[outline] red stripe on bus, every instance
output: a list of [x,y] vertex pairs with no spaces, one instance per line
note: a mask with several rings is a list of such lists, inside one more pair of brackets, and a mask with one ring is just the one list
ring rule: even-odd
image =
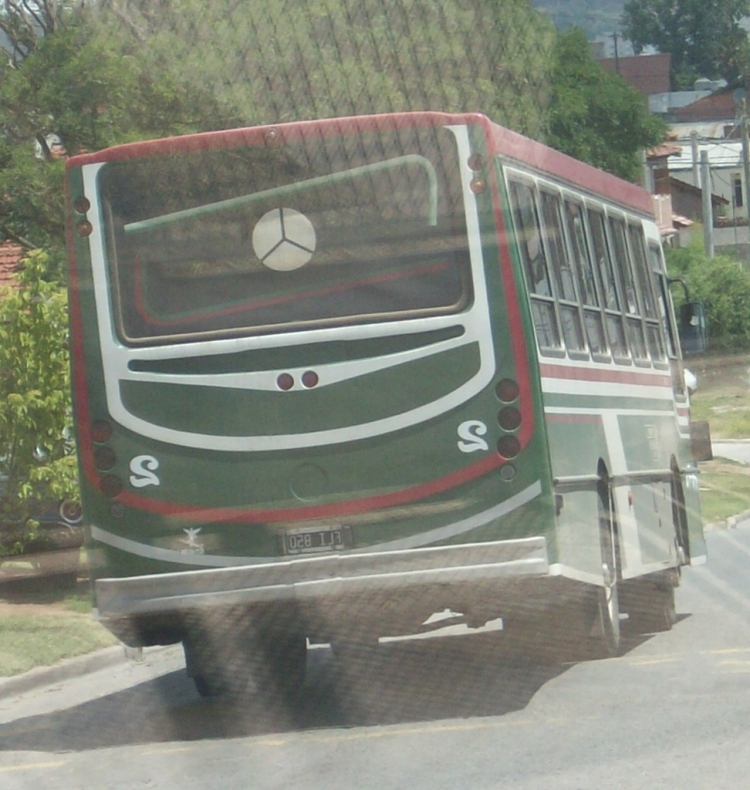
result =
[[[166,156],[194,151],[263,145],[268,147],[280,145],[287,141],[379,131],[454,125],[468,125],[482,128],[498,153],[553,176],[607,197],[650,216],[654,216],[653,202],[649,192],[636,185],[622,180],[512,131],[495,125],[484,115],[477,113],[453,114],[432,112],[388,114],[305,121],[250,128],[224,130],[121,145],[91,154],[81,154],[67,159],[66,167],[71,168],[93,164],[156,156]],[[271,129],[275,130],[275,137],[268,136]]]
[[162,515],[180,516],[189,520],[254,523],[270,523],[292,521],[302,521],[351,515],[405,504],[439,494],[476,479],[503,465],[506,461],[497,455],[490,455],[476,463],[438,479],[390,493],[330,504],[286,509],[198,508],[150,499],[125,491],[116,498],[118,502],[137,509]]
[[600,423],[602,420],[601,415],[583,415],[561,414],[549,414],[545,416],[548,422],[568,423]]
[[[82,167],[87,165],[158,156],[168,156],[193,152],[257,146],[278,147],[288,142],[354,134],[407,130],[417,127],[434,127],[452,125],[480,125],[487,129],[489,122],[486,117],[478,113],[454,114],[425,111],[421,112],[386,115],[372,115],[272,124],[265,126],[207,132],[149,141],[142,141],[115,146],[95,153],[77,155],[68,159],[66,163],[67,168]],[[272,137],[268,134],[272,129],[276,134]]]
[[540,367],[542,377],[570,380],[646,385],[671,388],[671,380],[668,375],[640,372],[631,370],[592,368],[586,367],[543,364]]
[[654,218],[654,203],[650,193],[638,185],[628,182],[521,135],[511,130],[493,124],[491,126],[493,141],[499,153],[518,162],[524,168],[531,168],[575,185],[620,204],[625,205],[650,217]]

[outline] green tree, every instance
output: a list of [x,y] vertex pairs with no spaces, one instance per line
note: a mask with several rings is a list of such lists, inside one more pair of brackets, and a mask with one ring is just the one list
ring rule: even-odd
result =
[[[72,421],[67,333],[67,298],[64,290],[44,277],[48,264],[46,252],[33,251],[24,259],[16,287],[6,289],[0,297],[0,519],[27,523],[45,500],[75,498],[77,491],[76,463],[69,439]],[[33,521],[29,529],[33,533]]]
[[[50,252],[49,265],[61,278],[64,258],[63,165],[60,153],[73,154],[133,140],[237,125],[238,118],[210,94],[183,81],[175,62],[173,71],[157,74],[135,57],[123,53],[116,40],[94,33],[84,16],[70,12],[60,17],[53,31],[25,46],[25,55],[0,59],[0,237],[21,242],[27,249],[44,248]],[[56,150],[48,141],[59,138],[63,150]]]
[[129,31],[133,47],[155,66],[176,59],[188,80],[228,99],[251,124],[410,110],[465,111],[482,112],[501,123],[536,137],[543,130],[548,96],[547,75],[555,31],[548,17],[536,11],[528,0],[450,0],[438,4],[429,0],[314,0],[220,0],[207,4],[201,0],[103,0],[97,19],[109,31]]
[[671,54],[671,81],[673,90],[691,89],[697,77],[717,78],[722,76],[731,82],[741,75],[747,76],[748,54],[748,36],[739,25],[741,18],[750,14],[750,0],[627,0],[622,19],[622,33],[633,42],[637,53],[646,45],[655,46],[659,51]]
[[629,180],[637,180],[640,174],[640,151],[656,144],[665,138],[666,126],[662,121],[649,113],[643,97],[618,75],[607,71],[591,56],[585,35],[580,29],[573,29],[558,36],[555,48],[554,65],[551,76],[551,101],[549,111],[549,130],[547,142],[559,150]]
[[[666,257],[670,276],[683,279],[688,287],[691,299],[703,302],[707,315],[709,347],[713,349],[730,348],[747,348],[750,344],[750,274],[734,256],[723,254],[708,259],[703,249],[702,238],[686,247],[674,249],[667,248]],[[676,289],[674,294],[678,302],[684,297],[680,289]]]

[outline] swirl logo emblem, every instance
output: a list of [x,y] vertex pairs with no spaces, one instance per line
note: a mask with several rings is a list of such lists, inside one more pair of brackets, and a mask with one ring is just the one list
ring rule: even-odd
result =
[[316,234],[313,224],[304,214],[289,208],[272,209],[262,216],[253,230],[252,241],[254,251],[264,266],[275,271],[291,271],[302,267],[311,259],[316,247]]

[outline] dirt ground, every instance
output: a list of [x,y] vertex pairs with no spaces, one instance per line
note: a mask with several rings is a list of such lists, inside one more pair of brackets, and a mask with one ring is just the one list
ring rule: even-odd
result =
[[699,391],[740,388],[745,392],[750,386],[750,355],[746,352],[730,354],[703,356],[699,358],[687,358],[684,363],[698,378]]
[[80,607],[72,607],[69,600],[85,601],[88,595],[88,581],[81,579],[75,589],[60,587],[55,584],[53,579],[27,579],[10,582],[0,583],[0,616],[11,614],[27,614],[31,615],[50,614],[61,616],[81,616]]

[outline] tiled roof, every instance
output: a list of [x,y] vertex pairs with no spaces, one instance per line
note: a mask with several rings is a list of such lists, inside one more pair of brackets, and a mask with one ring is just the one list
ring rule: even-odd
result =
[[15,274],[22,259],[24,254],[24,249],[19,245],[8,242],[0,242],[0,288],[14,283],[15,279]]
[[647,151],[647,159],[655,159],[678,155],[682,153],[682,146],[669,142],[664,142],[659,145],[652,148]]
[[619,73],[621,77],[633,87],[646,96],[669,91],[669,77],[671,58],[670,54],[656,54],[604,59],[599,61],[602,67],[609,71]]

